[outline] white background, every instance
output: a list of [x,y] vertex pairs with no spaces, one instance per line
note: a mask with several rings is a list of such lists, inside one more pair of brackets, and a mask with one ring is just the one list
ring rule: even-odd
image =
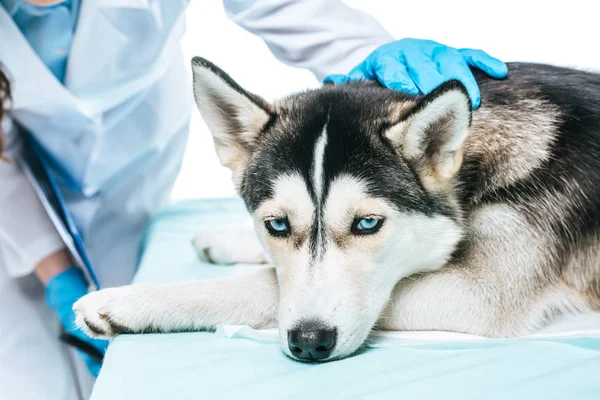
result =
[[[528,61],[543,62],[586,69],[600,70],[600,37],[599,6],[596,0],[547,1],[527,0],[486,1],[482,0],[347,0],[346,4],[374,15],[396,38],[410,37],[431,39],[455,47],[481,48],[504,61]],[[271,100],[305,88],[318,87],[319,83],[308,71],[296,69],[282,64],[270,52],[260,38],[251,35],[227,19],[221,2],[217,0],[193,0],[187,12],[187,32],[182,41],[184,57],[202,56],[214,62],[226,71],[245,88]],[[173,200],[196,198],[231,196],[235,194],[228,171],[220,166],[215,155],[210,134],[196,110],[192,118],[190,139],[182,170],[173,192]]]

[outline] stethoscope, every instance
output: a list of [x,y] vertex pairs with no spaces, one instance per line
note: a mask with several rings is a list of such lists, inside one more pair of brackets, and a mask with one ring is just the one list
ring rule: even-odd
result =
[[[23,151],[17,161],[30,182],[57,230],[72,256],[76,264],[80,266],[92,290],[98,290],[100,285],[84,246],[82,237],[78,230],[73,217],[68,208],[55,179],[51,173],[49,158],[41,147],[32,136],[22,129],[24,141]],[[60,334],[59,339],[96,359],[101,362],[103,358],[103,354],[93,346],[64,331]]]

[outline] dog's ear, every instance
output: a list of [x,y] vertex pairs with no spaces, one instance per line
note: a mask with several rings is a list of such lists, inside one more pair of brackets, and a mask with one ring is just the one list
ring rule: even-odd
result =
[[402,121],[390,127],[385,133],[386,137],[415,168],[426,188],[433,191],[445,190],[450,187],[452,179],[458,171],[462,163],[463,147],[471,121],[471,110],[472,106],[466,90],[460,81],[453,80],[443,84],[421,99]]
[[200,57],[194,57],[192,63],[194,96],[200,114],[208,126],[213,136],[215,148],[221,164],[231,169],[234,173],[234,179],[237,180],[247,163],[254,148],[257,137],[271,117],[272,106],[263,99],[246,91],[234,81],[222,70],[210,62]]

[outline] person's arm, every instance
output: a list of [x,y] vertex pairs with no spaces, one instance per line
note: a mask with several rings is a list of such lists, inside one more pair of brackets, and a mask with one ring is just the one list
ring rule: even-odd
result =
[[35,274],[45,287],[48,283],[48,282],[56,276],[73,266],[73,262],[68,251],[64,248],[62,248],[45,257],[36,265]]
[[349,7],[339,0],[223,0],[229,18],[246,30],[262,38],[276,57],[288,65],[309,69],[320,80],[332,73],[346,73],[379,46],[395,39],[373,18],[367,14]]
[[[73,304],[88,292],[88,285],[81,271],[74,264],[62,240],[45,211],[33,188],[15,160],[20,148],[16,130],[9,126],[11,121],[5,120],[3,126],[6,133],[6,147],[4,155],[7,161],[0,160],[0,181],[2,185],[0,192],[0,203],[2,210],[0,214],[0,265],[5,268],[9,275],[15,278],[35,273],[45,287],[46,302],[56,315],[67,333],[89,344],[103,353],[109,342],[90,339],[77,328],[74,322]],[[97,376],[101,363],[88,354],[80,352],[91,373]]]
[[73,261],[62,240],[52,223],[26,176],[15,160],[21,149],[21,140],[18,129],[10,115],[12,100],[11,82],[0,63],[0,181],[2,185],[0,192],[0,202],[3,211],[0,215],[0,265],[4,265],[10,276],[16,277],[27,275],[34,272],[45,287],[52,278],[73,266]]
[[[7,118],[2,124],[6,142],[6,147],[3,155],[6,160],[0,160],[0,181],[2,185],[0,191],[0,204],[2,208],[0,215],[0,262],[11,277],[18,277],[32,274],[40,265],[40,272],[44,279],[50,279],[52,272],[58,273],[60,269],[57,264],[64,261],[64,251],[65,245],[45,211],[33,188],[24,173],[18,165],[16,159],[21,147],[16,128],[12,126],[11,121]],[[61,261],[61,256],[54,255],[55,253],[63,255]]]

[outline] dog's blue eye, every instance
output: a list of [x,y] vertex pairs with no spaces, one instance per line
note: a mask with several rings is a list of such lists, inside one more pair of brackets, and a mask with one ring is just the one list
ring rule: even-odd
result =
[[353,224],[352,228],[352,232],[359,235],[364,234],[372,234],[378,231],[381,227],[383,223],[383,219],[377,218],[363,218],[361,219],[357,219]]
[[373,218],[366,218],[359,221],[358,228],[364,230],[370,230],[374,228],[377,224],[377,220]]
[[271,228],[276,231],[278,232],[282,232],[287,230],[287,226],[284,220],[270,220],[269,223]]
[[278,219],[274,219],[265,221],[265,225],[270,234],[274,236],[288,236],[290,232],[289,223],[287,218],[282,218]]

